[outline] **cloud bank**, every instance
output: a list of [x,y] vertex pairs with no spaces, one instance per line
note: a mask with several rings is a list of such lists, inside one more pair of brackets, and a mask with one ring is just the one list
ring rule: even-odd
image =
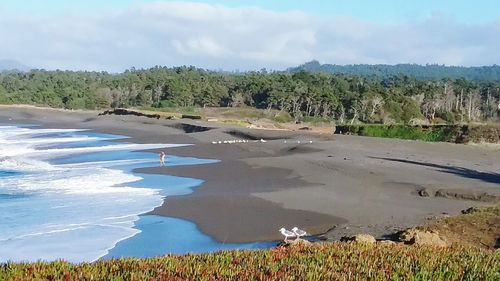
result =
[[343,64],[374,63],[394,64],[399,63],[434,63],[466,66],[500,64],[500,19],[495,22],[472,25],[463,24],[447,17],[436,15],[424,21],[409,21],[391,25],[369,22],[354,18],[322,18],[298,11],[278,12],[251,7],[230,8],[225,6],[188,2],[157,2],[144,4],[137,4],[121,10],[101,10],[84,14],[67,13],[48,16],[38,15],[17,15],[0,10],[0,57],[18,60],[36,68],[55,69],[122,71],[133,66],[139,68],[157,65],[194,65],[205,68],[226,70],[281,69],[315,59],[325,63]]

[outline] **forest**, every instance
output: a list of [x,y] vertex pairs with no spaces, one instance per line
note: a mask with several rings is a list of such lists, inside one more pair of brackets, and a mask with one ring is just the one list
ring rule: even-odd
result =
[[206,107],[252,107],[276,111],[297,122],[308,120],[334,121],[339,124],[380,123],[385,124],[410,124],[486,122],[498,122],[500,115],[500,82],[496,80],[476,80],[459,78],[423,79],[406,75],[379,76],[299,71],[293,72],[268,72],[264,70],[256,72],[234,73],[215,72],[187,66],[177,67],[158,67],[137,70],[133,68],[122,73],[59,71],[34,70],[27,72],[5,72],[0,74],[0,104],[29,104],[70,109],[95,109],[129,107],[141,108]]
[[463,78],[469,80],[484,81],[493,80],[500,81],[500,65],[467,67],[461,66],[450,66],[435,64],[420,65],[416,64],[398,64],[394,65],[376,64],[362,64],[346,65],[322,64],[314,60],[292,68],[286,70],[291,73],[302,71],[332,73],[339,73],[386,78],[392,76],[401,74],[421,79],[431,80],[448,79],[458,79]]

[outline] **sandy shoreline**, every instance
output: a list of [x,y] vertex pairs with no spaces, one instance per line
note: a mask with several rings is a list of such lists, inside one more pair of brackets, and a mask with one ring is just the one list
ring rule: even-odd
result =
[[[313,233],[321,233],[331,229],[324,237],[336,239],[343,235],[364,232],[379,236],[424,222],[427,218],[446,214],[455,214],[468,207],[487,204],[468,200],[418,196],[417,191],[423,188],[430,190],[444,189],[466,194],[485,193],[500,197],[500,150],[486,147],[344,136],[330,136],[318,137],[292,132],[255,130],[183,120],[173,121],[127,116],[97,116],[97,112],[75,112],[24,107],[2,107],[0,109],[0,123],[28,123],[57,128],[85,128],[101,132],[131,136],[130,141],[140,143],[189,143],[195,146],[168,149],[170,154],[203,158],[220,159],[220,163],[207,165],[161,168],[155,167],[139,169],[138,172],[159,173],[202,179],[206,182],[189,195],[166,198],[164,204],[152,212],[155,214],[185,219],[196,223],[203,232],[222,242],[247,242],[282,238],[276,229],[297,225]],[[254,142],[238,144],[211,144],[212,141],[236,139],[237,137],[270,139],[267,143]],[[179,124],[198,126],[207,126],[214,129],[195,133],[186,133]]]

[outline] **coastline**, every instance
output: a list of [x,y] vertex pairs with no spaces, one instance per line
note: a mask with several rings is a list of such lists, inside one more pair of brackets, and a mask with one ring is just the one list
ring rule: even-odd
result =
[[[167,154],[222,160],[220,163],[189,167],[148,168],[135,170],[142,173],[158,173],[202,179],[206,181],[190,195],[166,197],[162,206],[155,209],[152,214],[174,217],[194,222],[203,232],[222,242],[248,242],[281,239],[277,230],[282,226],[290,227],[296,225],[318,235],[330,230],[324,237],[330,239],[337,239],[344,235],[362,232],[370,233],[379,237],[401,229],[419,224],[428,218],[448,214],[454,214],[467,207],[489,205],[483,202],[432,197],[420,197],[415,193],[420,188],[444,188],[461,192],[485,192],[499,196],[499,177],[494,171],[500,170],[500,152],[483,147],[357,137],[351,136],[316,136],[294,132],[255,130],[183,120],[153,120],[142,117],[124,116],[97,116],[97,112],[51,110],[28,107],[0,107],[0,122],[8,122],[10,117],[14,122],[35,123],[48,127],[71,128],[86,128],[105,133],[131,136],[130,141],[140,143],[166,142],[171,143],[189,143],[195,146],[168,149]],[[271,140],[265,143],[255,142],[227,145],[221,144],[213,145],[212,141],[238,138],[228,132],[235,130]],[[196,126],[207,126],[214,129],[196,133],[187,133],[174,125],[185,122]],[[473,171],[479,171],[490,177],[478,177]]]

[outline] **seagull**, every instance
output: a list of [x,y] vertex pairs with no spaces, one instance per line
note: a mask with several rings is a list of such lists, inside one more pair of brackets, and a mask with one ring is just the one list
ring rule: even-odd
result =
[[212,144],[217,144],[217,141],[212,141]]
[[312,144],[312,140],[310,140],[309,143]]
[[297,227],[293,227],[292,230],[294,232],[298,239],[299,237],[300,239],[300,237],[309,235],[306,231],[302,230]]
[[297,235],[293,232],[285,229],[286,228],[282,228],[279,230],[282,235],[285,236],[284,242],[289,242],[286,240],[290,237],[291,238],[296,236]]
[[226,144],[229,142],[226,140],[224,140],[223,143]]
[[260,141],[260,142],[265,143],[266,141],[265,140],[261,138]]
[[218,141],[218,144],[221,144],[222,142],[223,141]]

